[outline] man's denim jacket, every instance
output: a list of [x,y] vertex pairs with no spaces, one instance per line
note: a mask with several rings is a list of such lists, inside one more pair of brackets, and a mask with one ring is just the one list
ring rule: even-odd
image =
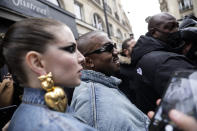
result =
[[148,117],[142,112],[133,104],[127,98],[118,88],[119,83],[122,81],[117,78],[113,77],[108,77],[101,73],[90,70],[84,70],[82,73],[82,82],[80,86],[76,87],[74,92],[73,97],[71,104],[71,108],[74,108],[75,116],[82,120],[86,121],[89,125],[101,131],[146,131],[148,127],[149,121]]
[[[53,111],[47,107],[44,101],[44,96],[45,92],[41,89],[25,88],[22,103],[18,108],[14,114],[12,118],[9,126],[8,131],[86,131],[95,130],[90,127],[80,122],[75,118],[73,117],[71,113],[63,113],[55,111]],[[71,111],[68,106],[67,111],[67,112],[71,112]]]

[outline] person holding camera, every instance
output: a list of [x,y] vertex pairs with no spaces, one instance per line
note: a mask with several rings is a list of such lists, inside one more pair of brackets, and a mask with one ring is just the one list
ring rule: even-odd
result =
[[[170,110],[169,114],[169,118],[175,123],[178,128],[184,131],[196,131],[197,129],[197,121],[194,117],[190,116],[187,115],[177,110],[173,109],[171,110]],[[147,114],[150,119],[152,119],[154,115],[154,112],[153,111],[149,111],[148,114]],[[158,106],[159,104],[161,100],[162,99],[158,99],[156,103],[157,103]]]

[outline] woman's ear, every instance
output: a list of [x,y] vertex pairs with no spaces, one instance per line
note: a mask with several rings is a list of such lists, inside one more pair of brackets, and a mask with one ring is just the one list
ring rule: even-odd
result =
[[85,68],[92,69],[94,66],[93,60],[89,57],[85,57],[85,64],[84,62]]
[[42,54],[39,53],[35,51],[29,51],[26,55],[25,60],[29,68],[35,73],[40,76],[43,75],[47,74],[45,70],[43,65]]

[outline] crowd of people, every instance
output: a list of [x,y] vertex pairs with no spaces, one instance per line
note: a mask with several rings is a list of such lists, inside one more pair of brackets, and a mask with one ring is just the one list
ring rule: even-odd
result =
[[[175,17],[167,13],[160,13],[151,17],[148,22],[148,32],[140,37],[137,41],[132,37],[125,40],[122,44],[122,52],[118,51],[115,43],[102,31],[92,31],[82,35],[76,41],[72,32],[68,26],[58,21],[47,18],[29,18],[17,22],[10,27],[4,36],[1,36],[0,49],[1,80],[0,87],[0,113],[4,112],[4,116],[0,116],[1,120],[0,128],[10,131],[49,130],[53,131],[58,130],[89,131],[93,130],[106,131],[148,131],[151,120],[157,107],[156,101],[162,97],[165,89],[172,75],[175,71],[188,70],[195,70],[197,65],[197,46],[194,44],[197,43],[197,21],[194,17],[188,16],[183,19],[180,26]],[[193,131],[197,130],[197,122],[194,117],[184,114],[177,110],[173,109],[169,111],[169,117],[175,124],[178,129],[185,131]]]

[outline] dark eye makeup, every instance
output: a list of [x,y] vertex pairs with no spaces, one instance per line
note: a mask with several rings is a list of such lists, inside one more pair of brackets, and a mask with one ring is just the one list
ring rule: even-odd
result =
[[72,43],[72,45],[64,47],[60,47],[60,49],[61,49],[68,52],[73,53],[76,51],[76,44],[74,43]]

